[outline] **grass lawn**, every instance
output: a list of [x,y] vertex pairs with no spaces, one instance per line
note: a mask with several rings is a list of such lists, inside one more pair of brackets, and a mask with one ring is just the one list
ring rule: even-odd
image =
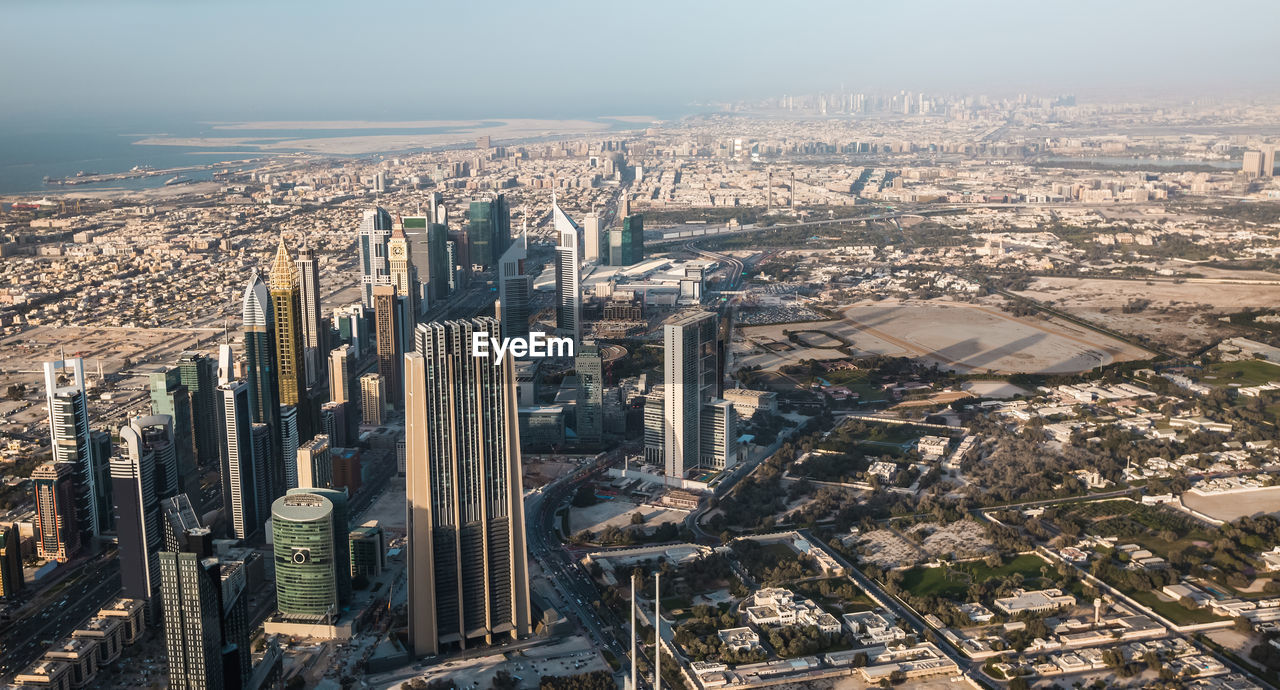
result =
[[1243,360],[1230,362],[1217,362],[1205,367],[1200,377],[1202,383],[1215,386],[1225,386],[1229,384],[1238,384],[1242,386],[1252,386],[1280,380],[1280,367],[1261,360]]
[[1049,565],[1045,560],[1034,554],[1023,554],[996,568],[988,567],[982,560],[955,564],[950,567],[950,577],[944,577],[943,568],[927,568],[917,567],[905,572],[902,586],[916,596],[936,595],[956,599],[962,597],[968,589],[970,582],[984,582],[992,578],[1010,576],[1015,573],[1021,573],[1026,580],[1033,581],[1041,578],[1041,568]]
[[1175,624],[1183,625],[1218,621],[1227,619],[1213,614],[1208,609],[1189,609],[1176,602],[1163,601],[1153,592],[1130,591],[1125,593],[1140,603],[1149,607]]

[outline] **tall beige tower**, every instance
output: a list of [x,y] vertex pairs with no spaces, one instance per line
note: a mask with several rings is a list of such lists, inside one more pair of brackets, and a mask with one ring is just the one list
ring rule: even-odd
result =
[[408,523],[408,605],[409,643],[415,656],[436,655],[443,644],[464,647],[482,638],[487,644],[497,636],[521,637],[530,634],[530,601],[513,358],[473,357],[470,350],[473,334],[499,337],[499,322],[489,317],[420,324],[415,331],[415,350],[405,356],[406,440],[406,479]]

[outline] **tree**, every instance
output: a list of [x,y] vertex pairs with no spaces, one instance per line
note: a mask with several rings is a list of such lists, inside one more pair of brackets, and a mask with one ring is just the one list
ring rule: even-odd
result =
[[645,522],[645,517],[640,511],[636,511],[631,515],[630,520],[630,525],[643,525]]
[[491,687],[495,690],[514,690],[518,687],[519,683],[509,671],[505,670],[500,670],[495,675],[492,681]]

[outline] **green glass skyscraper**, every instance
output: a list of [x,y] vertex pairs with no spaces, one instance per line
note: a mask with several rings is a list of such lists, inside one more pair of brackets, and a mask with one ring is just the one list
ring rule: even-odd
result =
[[333,622],[339,613],[337,571],[339,567],[334,536],[334,504],[327,498],[312,492],[289,494],[278,499],[272,504],[272,527],[278,610],[284,616],[297,620]]
[[494,265],[511,243],[510,214],[505,197],[499,193],[494,199],[473,201],[469,205],[467,234],[470,250],[470,263],[486,267]]
[[217,401],[215,390],[217,385],[216,360],[203,353],[189,350],[180,355],[177,364],[182,384],[186,386],[191,399],[191,408],[193,439],[196,460],[199,467],[216,467],[219,458],[218,449],[218,437],[215,419],[215,412]]
[[641,214],[632,214],[623,218],[621,228],[615,228],[609,234],[609,265],[616,266],[628,266],[641,262],[644,258],[643,229],[643,218]]

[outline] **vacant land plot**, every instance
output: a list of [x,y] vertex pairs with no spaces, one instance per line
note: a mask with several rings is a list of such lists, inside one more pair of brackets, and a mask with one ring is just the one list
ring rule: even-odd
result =
[[1203,383],[1214,386],[1254,386],[1280,380],[1280,367],[1264,360],[1242,360],[1227,362],[1217,362],[1207,366],[1198,378]]
[[[964,373],[1076,373],[1114,362],[1145,358],[1148,352],[1075,325],[1053,320],[1015,318],[992,307],[949,301],[886,300],[858,303],[842,308],[840,320],[742,328],[747,337],[787,338],[781,331],[823,331],[835,339],[850,343],[855,353],[911,357]],[[825,359],[840,356],[834,345],[787,353],[788,357],[764,358],[751,362],[769,369],[800,359]]]
[[[1217,314],[1253,307],[1273,307],[1280,299],[1280,285],[1223,283],[1189,281],[1180,283],[1167,281],[1121,280],[1046,277],[1035,279],[1028,290],[1020,291],[1020,295],[1050,304],[1067,312],[1123,333],[1147,337],[1176,352],[1191,352],[1218,337],[1240,332],[1217,320]],[[1147,300],[1149,304],[1139,311],[1124,314],[1124,308],[1136,300]],[[1257,273],[1256,280],[1275,281],[1274,274]]]
[[1242,517],[1264,514],[1280,514],[1280,486],[1257,489],[1204,494],[1192,490],[1184,493],[1181,498],[1184,505],[1219,520],[1232,521]]
[[916,525],[910,532],[915,533],[919,532],[925,535],[920,547],[933,558],[961,559],[981,557],[994,551],[994,547],[987,538],[985,528],[974,520],[962,520],[939,527],[935,524]]
[[992,578],[1008,577],[1016,573],[1021,574],[1025,580],[1034,582],[1043,576],[1042,570],[1050,565],[1045,560],[1034,554],[1023,554],[1002,565],[992,568],[983,561],[973,561],[951,564],[944,567],[917,567],[905,572],[902,583],[903,588],[920,597],[934,595],[956,598],[962,598],[971,583],[980,583]]
[[573,535],[587,529],[597,534],[609,526],[625,528],[631,525],[631,516],[638,511],[645,517],[643,524],[647,531],[659,525],[671,522],[677,523],[683,520],[687,513],[646,504],[639,504],[620,498],[611,500],[603,500],[595,505],[581,508],[575,507],[570,510],[570,528]]

